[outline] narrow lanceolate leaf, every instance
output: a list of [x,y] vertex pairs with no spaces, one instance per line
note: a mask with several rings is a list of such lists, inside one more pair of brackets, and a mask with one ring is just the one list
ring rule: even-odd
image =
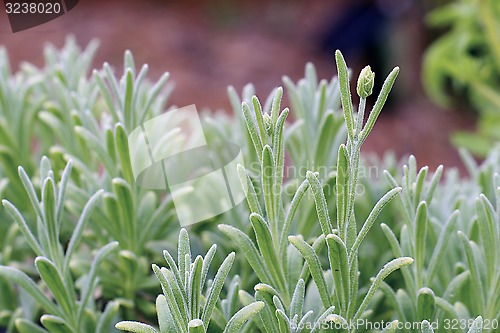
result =
[[306,176],[309,183],[314,196],[315,203],[318,217],[321,228],[325,236],[333,233],[333,228],[331,223],[326,200],[322,187],[319,180],[313,172],[307,170]]
[[61,311],[43,292],[25,273],[15,268],[6,266],[0,266],[0,276],[12,283],[16,283],[35,299],[42,308],[48,312],[59,316],[63,315]]
[[242,103],[242,108],[243,114],[248,131],[258,157],[261,162],[262,160],[263,142],[262,142],[260,137],[257,131],[254,120],[251,114],[250,108],[249,108],[248,104],[244,103]]
[[51,249],[51,254],[54,259],[58,257],[59,253],[59,229],[57,224],[56,215],[56,203],[55,186],[53,181],[50,177],[44,180],[42,196],[43,216],[49,239],[49,245]]
[[30,321],[23,318],[19,318],[15,320],[15,326],[20,333],[50,333],[46,329],[42,328],[39,326]]
[[280,253],[286,254],[287,243],[288,245],[287,240],[294,217],[300,203],[304,195],[309,187],[309,183],[306,178],[301,184],[296,191],[289,206],[288,211],[285,217],[285,222],[281,233],[280,248]]
[[[190,241],[188,233],[186,229],[182,228],[179,233],[178,248],[178,262],[179,270],[181,281],[185,281],[186,273],[190,267],[186,263],[186,256],[191,257]],[[186,286],[184,282],[181,286]]]
[[294,318],[296,316],[301,317],[303,309],[304,298],[305,294],[305,283],[303,279],[299,279],[293,294],[292,299],[290,305],[290,318]]
[[[272,126],[273,126],[278,122],[279,113],[280,111],[281,101],[283,94],[283,88],[279,86],[276,90],[276,92],[272,102],[271,112]],[[275,128],[273,127],[272,131],[273,137],[275,133]]]
[[295,236],[289,236],[289,240],[299,251],[305,260],[309,268],[312,277],[317,286],[320,296],[324,306],[328,307],[332,306],[330,296],[325,279],[324,278],[323,272],[319,258],[312,247],[299,237]]
[[249,264],[258,276],[259,280],[265,283],[272,281],[272,278],[268,270],[264,264],[264,260],[252,241],[247,235],[238,229],[228,225],[219,225],[218,228],[231,239],[234,241],[244,254]]
[[98,269],[100,265],[106,257],[118,248],[118,242],[111,242],[100,249],[97,253],[92,263],[90,271],[86,279],[86,285],[80,299],[80,306],[77,319],[79,320],[82,318],[84,310],[94,290],[93,287],[97,278]]
[[346,311],[349,298],[349,291],[350,287],[349,280],[349,267],[346,247],[343,241],[338,236],[331,234],[326,237],[328,249],[328,254],[335,285],[335,292],[338,296],[337,297],[341,306],[341,311]]
[[202,264],[203,260],[201,256],[197,256],[194,262],[193,267],[190,274],[188,299],[191,316],[191,318],[198,318],[200,309],[201,288],[202,270]]
[[72,161],[70,160],[63,171],[59,188],[59,194],[57,200],[56,218],[58,223],[58,227],[60,227],[62,219],[62,216],[64,205],[66,190],[71,174],[72,168]]
[[206,303],[203,310],[201,318],[205,327],[208,327],[212,313],[219,298],[220,293],[224,285],[224,283],[228,275],[235,258],[235,253],[231,252],[226,258],[222,264],[217,272],[206,298]]
[[124,180],[120,178],[116,178],[112,180],[113,193],[114,191],[118,205],[120,222],[127,239],[131,244],[135,243],[137,236],[137,224],[135,221],[135,208],[134,197],[130,185]]
[[338,49],[335,54],[336,61],[337,67],[340,90],[342,107],[344,111],[344,115],[348,131],[349,137],[354,137],[353,107],[352,102],[349,82],[348,71],[347,65],[341,52]]
[[185,326],[187,318],[181,314],[180,308],[183,308],[185,302],[178,302],[170,285],[169,282],[165,276],[162,271],[158,266],[153,264],[152,267],[154,272],[161,284],[163,292],[167,301],[168,307],[172,316],[174,325],[177,332],[185,333],[186,331]]
[[168,265],[170,270],[172,273],[177,284],[182,287],[184,286],[184,277],[182,276],[181,275],[179,270],[175,262],[172,257],[168,251],[164,250],[163,253],[165,259]]
[[123,174],[123,178],[130,184],[134,184],[134,179],[132,169],[128,144],[128,139],[126,131],[122,124],[118,123],[115,127],[115,135],[116,149],[118,153],[120,159],[122,172]]
[[175,324],[173,318],[169,309],[167,301],[165,296],[160,294],[156,299],[156,308],[160,333],[167,333],[175,330]]
[[260,301],[249,304],[240,310],[229,320],[223,333],[237,333],[242,326],[251,318],[261,310],[265,306],[264,302],[258,302]]
[[437,273],[440,264],[444,258],[446,251],[443,249],[446,249],[451,238],[453,237],[457,221],[458,221],[459,212],[458,210],[454,212],[446,223],[441,232],[439,238],[435,247],[430,261],[427,270],[427,284],[430,285]]
[[120,305],[118,301],[112,301],[107,303],[105,308],[103,312],[99,317],[99,319],[97,323],[96,332],[97,333],[105,333],[109,332],[109,328],[111,324],[113,319],[116,315],[117,314],[120,307]]
[[216,244],[213,244],[207,252],[203,260],[202,271],[202,278],[201,283],[202,289],[205,284],[209,269],[216,252],[217,246]]
[[498,254],[495,250],[495,245],[498,244],[498,235],[496,231],[496,226],[495,213],[493,208],[487,197],[483,193],[476,201],[476,211],[478,215],[478,223],[481,240],[483,246],[486,251],[484,251],[485,258],[488,275],[490,282],[493,278],[495,268],[496,258]]
[[425,200],[418,205],[417,212],[415,220],[416,230],[416,252],[415,256],[417,276],[417,286],[420,287],[422,286],[422,276],[424,268],[426,237],[428,220],[427,215],[427,205]]
[[133,98],[134,94],[133,87],[134,86],[133,81],[134,80],[132,72],[129,68],[126,72],[126,81],[124,101],[124,107],[123,111],[126,125],[129,129],[133,127],[134,123],[135,110],[133,108]]
[[48,259],[44,257],[36,257],[35,264],[40,275],[42,279],[48,287],[53,295],[56,301],[63,310],[66,316],[71,316],[75,315],[75,304],[76,302],[74,294],[69,292],[66,288],[62,278],[56,268],[54,264]]
[[44,327],[48,329],[50,332],[55,333],[67,333],[72,331],[71,329],[64,320],[64,319],[58,316],[44,314],[40,319],[40,321]]
[[482,260],[476,256],[473,249],[473,244],[476,245],[471,241],[469,241],[465,234],[458,230],[458,235],[466,254],[467,260],[471,274],[472,283],[471,284],[474,291],[474,295],[473,300],[477,307],[478,311],[483,312],[485,303],[485,296],[483,284],[482,279],[480,273],[479,260]]
[[92,213],[99,202],[102,194],[104,190],[100,190],[92,196],[86,204],[84,208],[77,224],[74,230],[69,243],[66,252],[65,257],[64,268],[69,267],[69,262],[74,252],[77,248],[81,240],[84,231],[90,219]]
[[25,240],[35,253],[36,255],[40,256],[44,254],[42,249],[40,245],[31,231],[29,227],[21,214],[13,204],[8,201],[4,199],[2,203],[4,207],[8,213],[17,224],[23,235]]
[[379,272],[375,278],[366,295],[359,307],[353,318],[353,322],[360,318],[363,313],[376,292],[379,288],[382,281],[393,272],[405,266],[412,264],[414,260],[409,257],[401,257],[393,260],[385,265]]
[[259,131],[259,134],[262,142],[267,142],[267,134],[263,118],[262,109],[262,107],[258,98],[254,95],[253,97],[252,95],[252,101],[255,117]]
[[339,148],[338,154],[337,165],[336,193],[337,195],[337,227],[341,238],[345,240],[345,227],[347,222],[348,196],[349,168],[349,164],[347,154],[346,147],[343,143]]
[[268,225],[264,220],[263,217],[256,213],[252,213],[250,216],[250,220],[255,233],[260,252],[264,260],[266,265],[272,276],[275,283],[283,293],[286,289],[286,285],[285,278],[280,260],[275,248],[273,245],[275,243],[272,238]]
[[279,235],[283,229],[284,225],[284,220],[282,214],[280,217],[280,213],[282,213],[282,198],[281,194],[284,174],[285,146],[283,135],[285,121],[289,112],[289,108],[285,108],[279,117],[276,124],[273,147],[274,147],[274,154],[275,162],[274,160],[275,171],[273,187],[274,201],[274,210],[276,215],[277,227],[277,235]]
[[370,113],[366,124],[360,134],[360,142],[364,142],[364,141],[369,134],[373,128],[378,117],[386,101],[394,83],[399,73],[399,67],[395,67],[388,76],[384,82],[382,89],[378,96],[375,104]]
[[279,194],[273,192],[275,179],[275,168],[274,161],[273,152],[270,146],[266,145],[263,150],[262,155],[261,176],[262,174],[262,188],[264,196],[265,206],[267,217],[272,227],[273,236],[277,232],[275,204],[274,203],[274,196]]
[[361,243],[368,233],[368,232],[374,223],[376,219],[384,207],[397,195],[401,192],[402,188],[400,187],[396,187],[385,194],[376,204],[370,213],[367,219],[363,225],[357,237],[349,254],[351,261],[356,255],[356,253]]
[[418,307],[417,312],[420,320],[432,320],[434,313],[436,304],[434,292],[429,288],[421,288],[417,295],[417,305]]
[[130,321],[121,321],[115,325],[116,328],[120,330],[125,331],[136,333],[157,333],[157,331],[152,327],[148,325],[142,323]]
[[252,181],[250,177],[247,173],[244,167],[240,163],[237,166],[237,171],[249,206],[251,212],[255,212],[262,215],[262,210]]
[[31,203],[37,215],[41,217],[43,216],[38,197],[36,193],[36,191],[33,184],[25,171],[22,167],[19,167],[18,170],[19,176],[27,193]]

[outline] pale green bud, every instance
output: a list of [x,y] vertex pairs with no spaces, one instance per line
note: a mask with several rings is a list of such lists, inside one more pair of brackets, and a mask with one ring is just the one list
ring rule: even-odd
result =
[[375,73],[371,70],[370,66],[365,66],[360,73],[357,84],[357,91],[358,95],[362,98],[366,98],[371,95],[373,90]]
[[267,113],[264,113],[263,118],[265,129],[267,134],[270,135],[272,134],[272,120],[271,116]]

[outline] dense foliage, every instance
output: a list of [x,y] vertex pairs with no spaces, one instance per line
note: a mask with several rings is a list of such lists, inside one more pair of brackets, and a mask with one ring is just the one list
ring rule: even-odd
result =
[[291,109],[281,109],[282,88],[275,89],[263,104],[254,95],[254,86],[247,85],[240,96],[231,86],[228,91],[234,115],[204,113],[203,122],[207,141],[224,138],[240,145],[246,165],[237,168],[248,202],[210,220],[190,226],[188,231],[179,227],[171,194],[137,188],[132,172],[127,136],[136,126],[168,109],[168,73],[154,84],[147,80],[147,65],[137,69],[130,51],[125,53],[123,74],[118,76],[108,64],[88,75],[96,45],[92,43],[83,51],[70,39],[61,51],[47,46],[43,69],[25,63],[18,72],[12,74],[5,51],[0,54],[0,144],[1,188],[4,199],[0,227],[0,331],[13,332],[114,332],[116,328],[133,332],[396,332],[497,332],[500,313],[500,150],[493,150],[480,166],[466,152],[462,153],[470,174],[462,179],[455,170],[418,168],[414,156],[403,166],[389,155],[383,159],[361,156],[360,149],[376,122],[399,71],[398,67],[388,75],[371,112],[365,112],[367,98],[372,94],[374,75],[368,66],[361,73],[356,86],[360,104],[354,105],[350,90],[348,69],[340,52],[336,53],[338,77],[319,81],[312,65],[306,65],[305,78],[296,83],[284,76],[283,80]]

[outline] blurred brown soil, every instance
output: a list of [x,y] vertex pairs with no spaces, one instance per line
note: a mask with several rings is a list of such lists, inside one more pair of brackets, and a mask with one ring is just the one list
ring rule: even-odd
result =
[[[100,40],[100,45],[93,67],[100,68],[105,60],[121,71],[124,50],[131,49],[138,64],[149,63],[150,77],[157,79],[162,72],[169,71],[176,86],[170,102],[181,106],[195,103],[199,108],[207,107],[213,110],[230,109],[225,90],[231,83],[238,91],[249,81],[255,84],[258,95],[266,96],[273,87],[281,84],[281,76],[287,75],[296,80],[302,77],[305,63],[309,61],[315,63],[320,78],[329,78],[335,74],[334,54],[323,54],[315,45],[315,36],[343,1],[244,1],[236,3],[228,0],[216,1],[148,1],[115,0],[109,1],[81,0],[77,7],[62,17],[36,28],[14,34],[10,30],[5,13],[0,11],[0,44],[6,46],[13,66],[17,67],[21,61],[29,61],[41,67],[43,60],[42,47],[48,41],[60,47],[68,34],[73,34],[80,45],[86,45],[93,37]],[[401,156],[413,153],[421,165],[428,165],[433,168],[440,164],[462,167],[455,150],[449,143],[449,134],[458,129],[472,129],[475,118],[461,112],[446,112],[433,105],[423,94],[418,74],[423,40],[419,38],[420,20],[403,18],[402,31],[416,37],[412,47],[398,47],[407,37],[395,34],[393,43],[397,54],[394,60],[403,68],[396,94],[400,96],[381,117],[363,150],[381,153],[389,149]]]

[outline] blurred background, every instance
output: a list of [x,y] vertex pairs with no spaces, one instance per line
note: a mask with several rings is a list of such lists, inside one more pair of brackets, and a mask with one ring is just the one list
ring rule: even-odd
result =
[[[29,30],[12,34],[5,11],[0,10],[0,44],[6,48],[13,67],[17,68],[22,61],[29,61],[38,66],[43,66],[43,46],[49,42],[61,48],[67,35],[72,34],[81,46],[85,46],[95,37],[101,42],[93,67],[100,68],[105,60],[119,70],[123,62],[123,52],[130,48],[138,64],[149,63],[151,78],[156,79],[165,71],[169,71],[176,86],[170,102],[181,107],[195,103],[199,109],[205,107],[215,111],[230,109],[225,89],[231,84],[239,91],[247,83],[254,82],[258,94],[265,96],[276,86],[281,84],[282,75],[288,75],[295,81],[303,76],[305,63],[315,63],[320,78],[330,78],[335,75],[334,50],[340,48],[356,76],[364,64],[370,64],[375,72],[379,90],[385,77],[394,66],[400,66],[402,70],[389,104],[364,147],[364,152],[383,153],[390,148],[400,157],[413,153],[421,165],[428,164],[432,169],[439,165],[463,167],[450,139],[457,131],[471,131],[475,129],[480,108],[463,95],[470,92],[469,86],[453,82],[453,73],[438,73],[432,65],[444,68],[439,61],[448,65],[451,71],[461,68],[442,50],[427,62],[435,88],[434,93],[424,90],[422,68],[424,57],[456,23],[465,21],[459,15],[465,8],[495,1],[383,0],[319,0],[241,1],[219,0],[214,1],[118,0],[81,0],[75,8],[60,18]],[[465,51],[481,61],[489,50],[479,47],[473,52]],[[429,19],[429,13],[441,9],[434,21]],[[452,91],[451,102],[442,94]],[[453,55],[460,53],[448,47],[447,52]],[[486,35],[493,39],[498,38],[500,34]],[[494,21],[493,31],[499,27]],[[458,8],[455,13],[450,5]]]

